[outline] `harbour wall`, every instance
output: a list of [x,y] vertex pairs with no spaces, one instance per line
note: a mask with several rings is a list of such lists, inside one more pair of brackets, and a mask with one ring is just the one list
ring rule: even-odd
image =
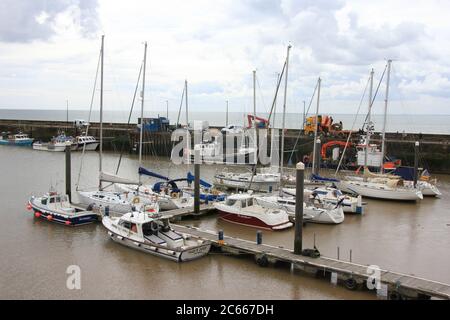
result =
[[[386,133],[386,149],[389,156],[402,160],[403,165],[412,166],[414,162],[414,141],[420,141],[420,166],[429,170],[434,173],[441,173],[450,174],[450,154],[449,150],[450,140],[450,135],[430,134]],[[0,120],[0,132],[9,132],[13,134],[20,131],[28,134],[36,140],[48,141],[62,131],[67,135],[80,135],[84,132],[74,126],[73,122],[55,121],[21,120]],[[131,152],[136,152],[139,139],[139,131],[136,124],[116,123],[103,123],[104,150]],[[300,130],[289,129],[285,131],[285,156],[286,162],[295,163],[299,161],[303,161],[305,156],[310,156],[313,149],[313,137],[303,135]],[[170,156],[172,148],[171,132],[145,132],[143,155]],[[99,123],[91,123],[88,130],[88,134],[97,137],[99,136]],[[333,137],[321,136],[321,144],[331,141],[346,141],[346,137],[339,136]],[[323,158],[321,165],[325,167],[335,167],[338,162]],[[372,137],[371,143],[380,143],[381,135],[376,132]],[[358,144],[359,134],[355,132],[349,140],[354,144]]]

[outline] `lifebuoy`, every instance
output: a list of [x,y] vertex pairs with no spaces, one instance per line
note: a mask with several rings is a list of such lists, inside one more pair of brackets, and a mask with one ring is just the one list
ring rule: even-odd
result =
[[138,197],[134,197],[132,201],[133,204],[138,204],[140,202],[140,198]]

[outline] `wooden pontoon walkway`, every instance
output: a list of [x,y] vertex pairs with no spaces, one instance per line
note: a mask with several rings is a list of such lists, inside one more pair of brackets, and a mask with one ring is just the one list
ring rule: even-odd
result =
[[[310,272],[336,273],[339,279],[344,281],[350,278],[354,279],[360,284],[365,284],[367,280],[370,276],[367,272],[369,266],[339,260],[322,256],[318,258],[297,255],[290,249],[263,244],[258,245],[254,242],[236,238],[224,236],[224,244],[219,244],[217,232],[202,230],[194,227],[190,227],[172,224],[173,228],[179,232],[190,234],[194,237],[208,240],[212,242],[214,246],[234,250],[238,253],[243,253],[252,254],[256,257],[265,255],[270,260],[287,262],[299,269]],[[394,290],[406,297],[433,297],[443,299],[450,299],[450,285],[413,276],[385,270],[381,270],[381,283],[387,285],[390,293]]]

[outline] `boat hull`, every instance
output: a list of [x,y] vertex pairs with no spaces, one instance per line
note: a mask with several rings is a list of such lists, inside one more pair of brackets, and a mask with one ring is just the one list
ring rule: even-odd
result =
[[292,227],[293,224],[289,222],[285,222],[281,224],[273,225],[268,224],[262,220],[256,217],[243,214],[230,213],[226,211],[218,210],[219,216],[222,220],[233,223],[250,227],[274,231],[281,230]]
[[29,204],[31,207],[35,218],[43,219],[44,220],[55,223],[73,227],[74,226],[79,226],[93,223],[98,221],[98,216],[96,213],[90,212],[89,213],[85,212],[78,214],[70,215],[64,215],[60,213],[43,208],[35,204],[33,201],[29,201]]
[[409,189],[391,188],[380,186],[374,186],[367,183],[361,182],[351,182],[343,180],[337,183],[338,187],[344,192],[355,193],[365,197],[388,200],[407,201],[414,201],[419,200],[424,198],[422,192],[413,189]]
[[5,140],[1,139],[0,141],[0,145],[4,145],[21,146],[31,146],[33,142],[34,139],[30,139],[15,141]]
[[98,146],[99,146],[99,142],[89,142],[84,144],[82,143],[77,143],[73,150],[82,151],[84,147],[84,145],[86,145],[85,150],[88,151],[93,151],[97,150]]

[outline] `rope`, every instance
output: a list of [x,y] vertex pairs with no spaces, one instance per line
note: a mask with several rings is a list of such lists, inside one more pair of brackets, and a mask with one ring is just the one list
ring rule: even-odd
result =
[[[88,124],[86,127],[85,138],[88,134],[90,123],[92,112],[93,103],[94,99],[95,93],[98,77],[98,73],[100,65],[102,50],[100,50],[98,61],[97,65],[95,78],[94,82],[94,86],[93,88],[91,97],[89,114],[88,119]],[[86,143],[83,146],[82,154],[81,158],[80,167],[77,180],[76,187],[76,191],[80,190],[79,189],[79,183],[80,181],[83,164],[84,156],[85,155]]]

